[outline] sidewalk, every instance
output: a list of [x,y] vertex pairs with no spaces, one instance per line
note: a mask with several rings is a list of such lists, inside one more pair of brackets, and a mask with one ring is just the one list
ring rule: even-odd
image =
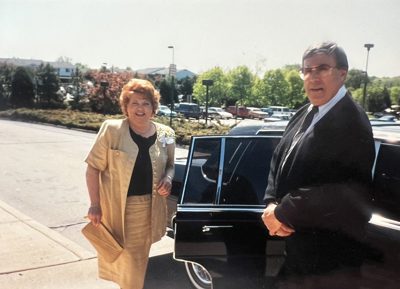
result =
[[24,215],[18,211],[1,201],[0,203],[0,288],[11,289],[90,289],[96,288],[103,289],[115,289],[119,288],[117,285],[97,278],[97,260],[95,254],[83,248],[56,232]]

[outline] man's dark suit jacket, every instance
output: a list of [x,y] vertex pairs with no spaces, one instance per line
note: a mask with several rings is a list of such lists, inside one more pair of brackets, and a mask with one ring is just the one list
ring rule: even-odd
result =
[[354,102],[350,95],[346,94],[335,106],[331,108],[297,144],[289,155],[283,168],[282,162],[292,140],[307,112],[308,105],[301,108],[290,121],[272,159],[270,172],[265,197],[265,203],[278,202],[275,213],[279,221],[295,229],[295,233],[286,239],[287,246],[288,262],[292,262],[293,270],[301,272],[315,272],[337,267],[339,263],[348,263],[352,260],[337,260],[337,254],[347,254],[348,259],[355,257],[346,250],[354,250],[352,241],[354,236],[361,237],[362,227],[369,219],[368,203],[369,197],[369,189],[372,178],[372,170],[375,154],[374,144],[371,126],[366,114],[360,106]]

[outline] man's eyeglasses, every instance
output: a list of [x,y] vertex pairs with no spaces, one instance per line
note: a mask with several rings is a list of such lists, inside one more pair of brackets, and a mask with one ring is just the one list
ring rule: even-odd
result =
[[316,75],[320,77],[324,77],[329,75],[331,73],[332,69],[337,68],[336,66],[331,66],[327,64],[321,64],[321,65],[313,67],[303,67],[300,71],[300,75],[302,79],[308,78],[314,71]]

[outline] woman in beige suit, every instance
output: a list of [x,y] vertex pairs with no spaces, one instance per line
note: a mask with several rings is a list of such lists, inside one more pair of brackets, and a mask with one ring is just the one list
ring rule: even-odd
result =
[[120,106],[126,118],[121,120],[108,120],[103,123],[98,133],[97,138],[86,159],[87,165],[86,180],[91,203],[88,213],[88,218],[96,226],[101,222],[108,228],[119,242],[123,245],[124,249],[120,256],[112,263],[107,262],[99,253],[98,257],[100,278],[116,282],[122,289],[139,289],[143,288],[150,248],[151,244],[159,240],[166,234],[166,198],[170,193],[174,169],[175,134],[173,130],[166,126],[152,121],[159,104],[159,94],[148,80],[132,79],[123,87],[120,97]]

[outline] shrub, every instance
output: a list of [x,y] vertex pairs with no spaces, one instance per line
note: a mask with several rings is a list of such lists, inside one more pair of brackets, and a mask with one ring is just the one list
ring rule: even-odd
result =
[[[95,113],[64,109],[52,109],[31,109],[21,108],[19,109],[13,109],[2,111],[0,111],[0,118],[32,122],[46,123],[63,126],[70,128],[74,128],[94,131],[98,131],[102,123],[107,119],[125,118],[122,114],[112,115],[106,115]],[[189,145],[190,143],[191,136],[196,135],[217,135],[226,134],[231,127],[222,125],[219,123],[214,123],[206,125],[197,121],[189,121],[186,119],[173,119],[172,126],[176,134],[176,143],[179,145]],[[170,125],[170,119],[167,117],[156,117],[155,121],[166,125]]]

